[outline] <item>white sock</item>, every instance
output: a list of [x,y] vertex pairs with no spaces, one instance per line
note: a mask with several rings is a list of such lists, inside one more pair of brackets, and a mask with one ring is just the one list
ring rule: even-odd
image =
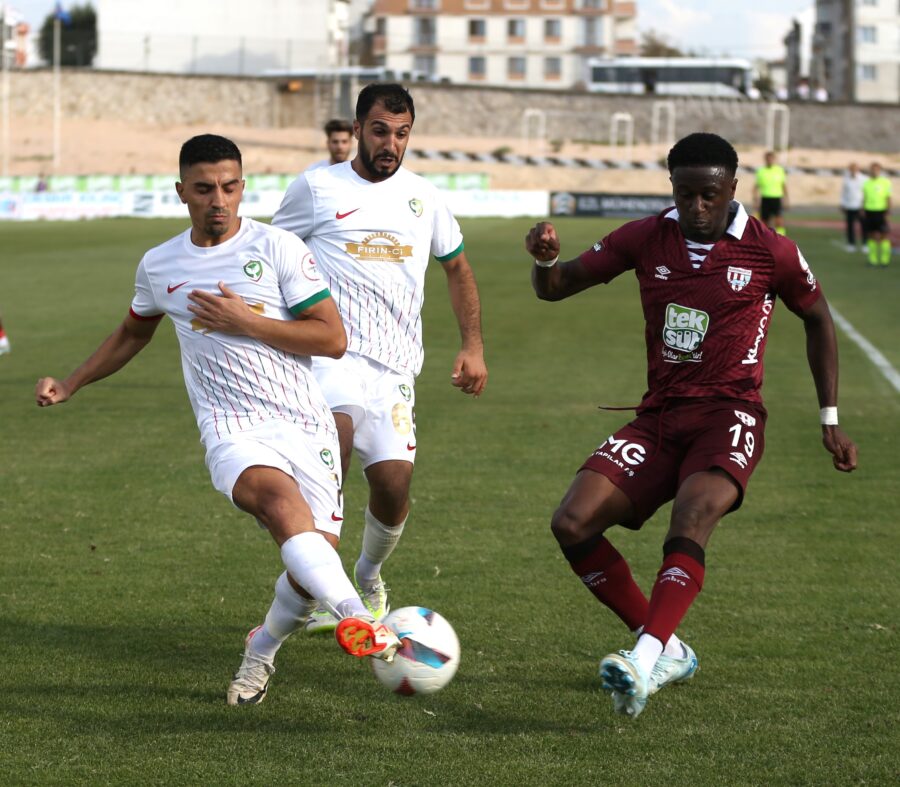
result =
[[686,652],[680,639],[673,633],[668,640],[663,651],[663,653],[667,656],[675,658],[686,658]]
[[[686,652],[680,639],[673,633],[668,640],[663,651],[664,655],[675,658],[686,658]],[[633,631],[634,636],[639,638],[643,631],[643,625],[637,629]]]
[[320,532],[308,531],[293,536],[282,544],[281,555],[286,568],[297,582],[310,595],[317,599],[339,617],[362,615],[371,617],[346,574],[336,551]]
[[663,644],[656,638],[647,634],[642,634],[638,639],[637,643],[632,650],[633,655],[637,658],[643,672],[648,676],[651,672],[663,650]]
[[299,623],[318,605],[314,599],[306,599],[294,590],[289,581],[287,572],[283,572],[275,583],[275,594],[263,626],[251,640],[251,650],[264,659],[271,662],[283,642],[299,627]]
[[361,553],[356,564],[355,572],[357,580],[364,585],[373,583],[378,577],[383,563],[393,551],[402,534],[408,516],[399,524],[395,526],[388,526],[376,519],[367,505],[365,512],[365,523]]

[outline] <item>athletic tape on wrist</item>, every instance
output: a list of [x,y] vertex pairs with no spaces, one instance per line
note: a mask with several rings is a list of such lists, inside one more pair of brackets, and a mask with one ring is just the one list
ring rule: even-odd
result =
[[536,259],[534,259],[535,264],[540,267],[545,268],[549,268],[553,266],[557,263],[559,259],[559,254],[555,258],[549,261],[543,261]]
[[824,426],[834,426],[838,425],[838,411],[836,406],[834,407],[824,407],[820,409],[820,423]]

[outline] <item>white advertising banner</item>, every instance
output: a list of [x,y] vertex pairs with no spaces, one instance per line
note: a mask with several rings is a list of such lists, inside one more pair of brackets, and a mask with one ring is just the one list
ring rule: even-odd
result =
[[[173,189],[169,191],[109,191],[16,193],[0,192],[0,220],[75,220],[114,217],[187,218],[187,210]],[[473,189],[461,191],[443,191],[454,214],[458,217],[540,217],[548,215],[549,191],[486,191]],[[241,215],[262,218],[272,217],[279,206],[284,192],[279,189],[259,189],[245,192],[240,211]]]

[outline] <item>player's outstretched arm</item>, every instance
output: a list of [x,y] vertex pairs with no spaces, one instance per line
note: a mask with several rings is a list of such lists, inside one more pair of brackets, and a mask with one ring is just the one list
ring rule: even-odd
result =
[[584,290],[596,283],[588,278],[581,262],[578,258],[562,263],[558,262],[561,247],[560,240],[553,225],[548,222],[540,222],[530,230],[525,239],[525,249],[534,259],[535,263],[532,267],[532,284],[539,299],[553,301],[561,300]]
[[831,422],[822,424],[823,444],[832,455],[835,468],[844,472],[851,472],[857,467],[857,449],[852,440],[844,434],[837,422],[838,360],[836,335],[831,314],[824,295],[811,307],[800,315],[803,320],[806,334],[807,354],[809,364],[815,384],[819,405],[825,415],[822,421]]
[[300,355],[340,358],[346,350],[347,338],[339,312],[331,297],[326,297],[304,311],[294,320],[284,320],[268,318],[253,311],[240,295],[228,288],[222,281],[218,283],[221,295],[194,289],[188,297],[191,302],[188,308],[204,328],[226,334],[247,336],[276,348]]
[[451,305],[457,320],[461,337],[461,348],[455,360],[451,375],[451,384],[465,393],[478,397],[485,388],[488,374],[485,361],[481,323],[480,299],[474,274],[464,252],[441,264],[446,274]]
[[84,363],[63,380],[50,377],[42,378],[37,382],[35,393],[37,406],[45,407],[64,402],[83,386],[104,378],[116,372],[127,364],[151,340],[158,325],[158,320],[137,320],[129,314],[119,326]]

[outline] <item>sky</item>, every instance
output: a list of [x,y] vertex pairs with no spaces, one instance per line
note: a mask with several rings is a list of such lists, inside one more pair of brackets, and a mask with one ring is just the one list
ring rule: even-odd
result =
[[[784,54],[783,39],[790,28],[792,18],[805,16],[811,20],[814,0],[689,0],[637,0],[639,31],[652,30],[680,49],[711,55],[752,58],[781,59]],[[34,29],[39,28],[47,14],[51,12],[55,4],[54,0],[0,0],[21,12]],[[70,0],[62,5],[69,8],[74,3]]]
[[711,55],[749,58],[782,59],[785,53],[783,39],[790,29],[793,20],[813,22],[815,0],[736,0],[732,2],[709,0],[637,0],[638,26],[641,31],[653,31],[678,48]]

